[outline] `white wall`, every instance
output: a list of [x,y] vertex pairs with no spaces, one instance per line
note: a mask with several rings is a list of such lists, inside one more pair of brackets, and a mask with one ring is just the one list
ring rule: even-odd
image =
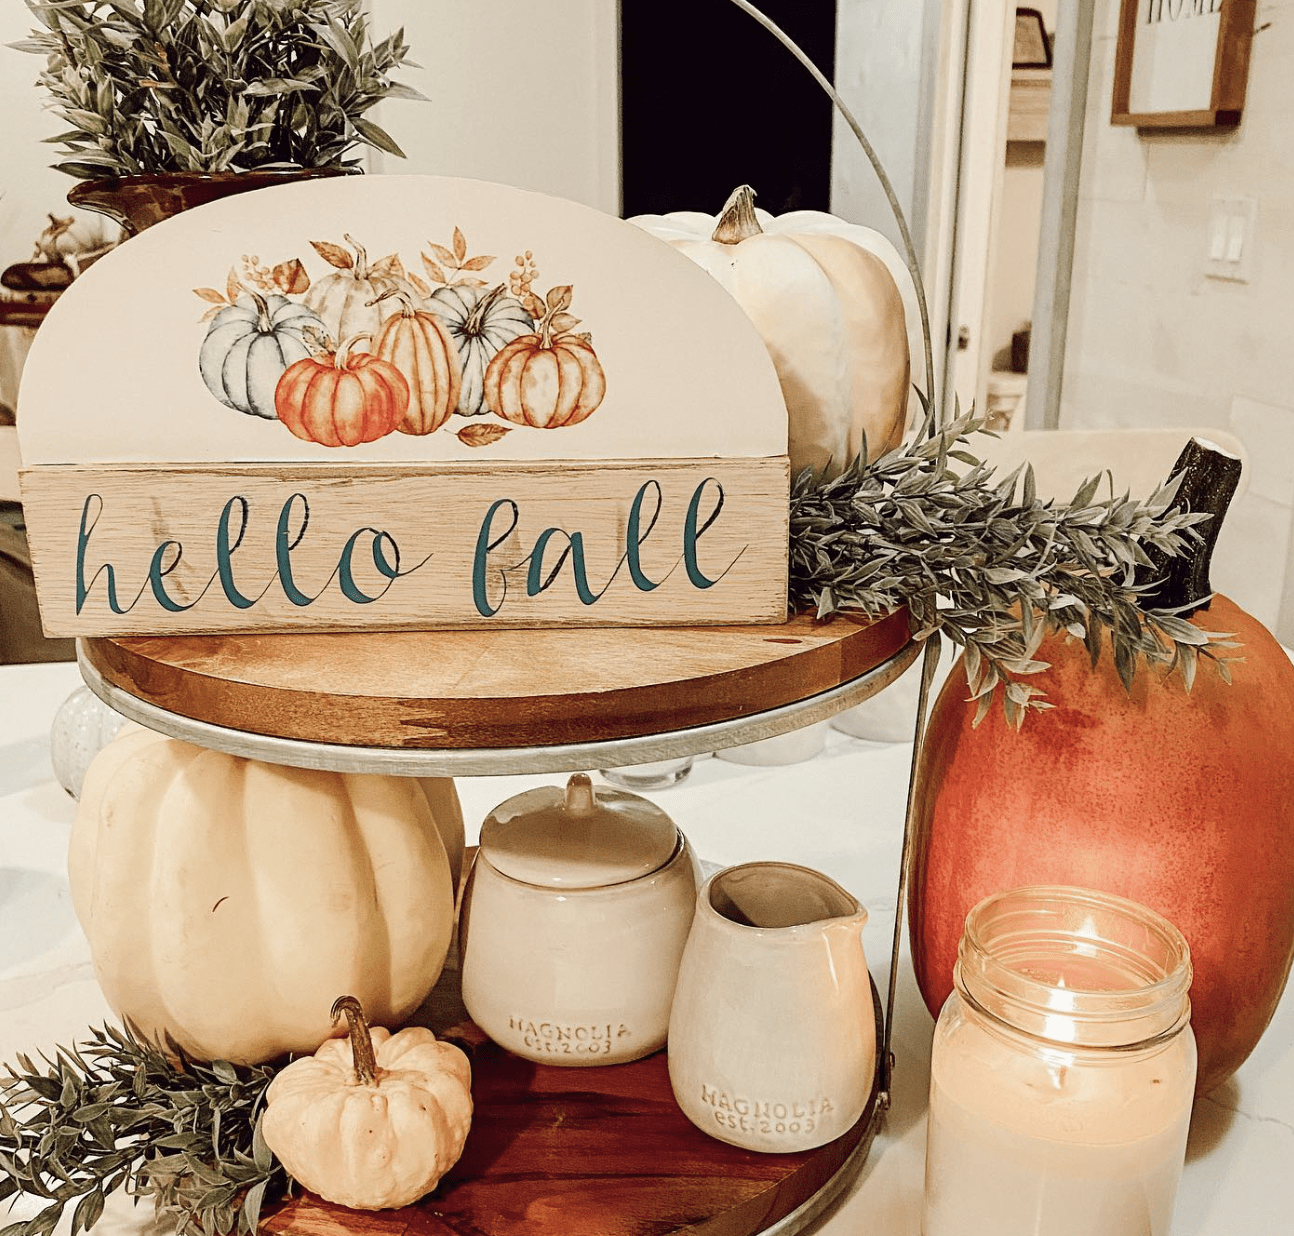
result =
[[451,175],[500,181],[572,199],[619,214],[619,96],[618,3],[609,0],[370,0],[374,32],[380,35],[403,25],[413,58],[423,68],[402,72],[401,79],[429,96],[431,103],[392,101],[380,104],[374,115],[407,154],[406,160],[375,154],[373,170]]
[[[1042,143],[1011,143],[1007,145],[1006,164],[997,216],[990,281],[988,336],[995,369],[1009,369],[1009,351],[1012,335],[1032,318],[1042,208],[1045,147]],[[1055,30],[1057,0],[1031,0],[1030,6],[1039,9],[1049,35]]]
[[[920,254],[925,230],[930,176],[929,130],[939,48],[940,0],[838,0],[835,85],[876,150],[892,182]],[[834,119],[831,210],[847,220],[877,229],[899,245],[900,235],[883,192],[870,165],[846,122],[838,115]]]
[[[1097,0],[1061,418],[1062,426],[1213,426],[1231,429],[1244,443],[1250,457],[1249,490],[1226,520],[1213,584],[1241,602],[1289,643],[1294,643],[1294,355],[1294,154],[1289,118],[1294,112],[1294,0],[1259,0],[1244,122],[1233,132],[1140,133],[1109,123],[1118,0]],[[1253,278],[1247,285],[1204,277],[1208,211],[1213,197],[1250,197],[1257,201]]]
[[25,38],[36,24],[21,0],[0,0],[0,131],[0,269],[31,258],[34,241],[47,222],[47,213],[73,214],[65,193],[76,182],[64,173],[53,171],[48,165],[58,159],[58,147],[42,144],[43,139],[63,130],[67,125],[43,109],[44,91],[36,86],[36,79],[44,64],[41,58],[11,49],[7,44]]

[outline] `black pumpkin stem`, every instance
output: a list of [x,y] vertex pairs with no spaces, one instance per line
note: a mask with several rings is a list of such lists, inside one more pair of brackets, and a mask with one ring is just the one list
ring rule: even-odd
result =
[[355,996],[340,996],[332,1006],[331,1015],[334,1026],[345,1015],[348,1021],[356,1079],[362,1085],[375,1085],[377,1078],[377,1066],[370,1031],[361,1003]]
[[1137,585],[1146,587],[1140,599],[1143,608],[1169,609],[1185,617],[1206,608],[1213,592],[1209,576],[1211,558],[1223,520],[1238,485],[1242,468],[1241,460],[1203,439],[1193,438],[1182,451],[1168,479],[1180,478],[1173,506],[1193,512],[1206,512],[1213,517],[1196,528],[1198,541],[1194,552],[1170,558],[1152,547],[1145,547],[1153,566],[1137,568]]

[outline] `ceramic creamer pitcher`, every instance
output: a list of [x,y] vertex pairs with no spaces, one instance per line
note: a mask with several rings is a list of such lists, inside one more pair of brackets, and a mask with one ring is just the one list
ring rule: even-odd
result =
[[669,1074],[681,1110],[701,1129],[721,1141],[758,1151],[791,1152],[821,1146],[849,1130],[863,1114],[872,1087],[876,1060],[875,1028],[871,986],[861,938],[867,911],[830,878],[806,868],[782,863],[756,863],[720,870],[703,885],[679,975],[669,1028]]
[[534,1062],[572,1066],[614,1064],[644,1056],[664,1046],[675,983],[696,900],[700,872],[689,844],[669,817],[651,802],[629,792],[593,786],[586,774],[574,774],[565,788],[553,786],[527,791],[496,807],[481,827],[480,846],[465,887],[460,932],[463,1000],[475,1023],[499,1045]]

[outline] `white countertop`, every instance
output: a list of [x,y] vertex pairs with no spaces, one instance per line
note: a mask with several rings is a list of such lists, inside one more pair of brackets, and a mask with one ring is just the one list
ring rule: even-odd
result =
[[[65,852],[75,804],[51,778],[47,734],[56,708],[80,681],[74,664],[0,667],[0,1061],[76,1039],[111,1015],[97,987],[86,943],[72,911],[65,871]],[[709,759],[699,761],[686,781],[652,797],[674,817],[704,859],[724,864],[762,859],[793,861],[823,870],[860,898],[871,911],[863,942],[881,993],[887,982],[910,745],[872,744],[833,733],[825,752],[808,762],[783,768],[749,768]],[[1288,991],[1267,1034],[1234,1079],[1196,1106],[1173,1232],[1177,1236],[1283,1236],[1294,1231],[1294,996]],[[924,1155],[926,1094],[932,1022],[916,990],[904,948],[893,1042],[896,1059],[892,1109],[861,1173],[813,1231],[818,1236],[918,1236]],[[529,777],[459,779],[469,835],[491,807],[516,792],[557,778]],[[95,1231],[102,1236],[145,1231],[151,1211],[118,1197]],[[40,1208],[21,1202],[23,1218]]]

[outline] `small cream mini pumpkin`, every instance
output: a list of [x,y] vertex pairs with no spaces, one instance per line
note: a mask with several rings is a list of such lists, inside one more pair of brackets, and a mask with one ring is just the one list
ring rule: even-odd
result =
[[452,781],[318,772],[267,764],[210,751],[141,728],[120,736],[97,755],[86,776],[70,842],[69,874],[74,906],[90,945],[99,983],[109,1004],[153,1040],[169,1036],[194,1058],[256,1063],[290,1052],[311,1052],[330,1032],[327,1010],[338,989],[355,991],[378,1021],[402,1025],[435,985],[448,950],[454,919],[454,887],[447,847],[461,864],[462,822]]
[[882,234],[818,211],[799,211],[775,217],[754,207],[754,191],[744,185],[732,194],[718,218],[696,212],[636,216],[629,221],[667,241],[716,278],[743,308],[763,338],[777,372],[788,411],[789,453],[793,477],[807,465],[834,476],[860,451],[865,434],[869,456],[873,459],[900,444],[908,421],[921,415],[911,382],[922,385],[923,373],[912,374],[912,361],[923,356],[915,287],[896,248]]
[[472,1117],[471,1074],[468,1058],[455,1046],[437,1040],[431,1030],[412,1026],[393,1035],[381,1027],[369,1030],[360,1002],[350,996],[339,999],[331,1010],[335,1023],[344,1012],[349,1020],[350,1039],[329,1039],[311,1056],[293,1061],[276,1076],[267,1092],[261,1131],[266,1143],[294,1179],[325,1200],[354,1209],[374,1210],[407,1206],[432,1191],[461,1155]]

